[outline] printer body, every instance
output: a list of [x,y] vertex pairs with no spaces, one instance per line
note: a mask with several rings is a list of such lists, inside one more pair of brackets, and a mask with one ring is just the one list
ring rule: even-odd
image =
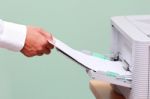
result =
[[121,80],[108,77],[102,75],[97,71],[93,71],[91,70],[87,71],[88,73],[93,79],[107,81],[111,83],[117,91],[118,91],[125,96],[126,99],[150,99],[150,16],[146,16],[148,15],[144,16],[122,16],[112,17],[111,20],[112,31],[111,38],[112,36],[111,47],[111,52],[112,54],[110,58],[114,61],[120,61],[125,64],[125,67],[122,67],[126,70],[131,72],[131,74],[132,80],[130,81]]

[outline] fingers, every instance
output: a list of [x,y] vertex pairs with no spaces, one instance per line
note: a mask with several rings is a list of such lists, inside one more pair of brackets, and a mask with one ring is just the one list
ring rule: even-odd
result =
[[37,52],[36,55],[41,56],[44,54],[48,54],[47,55],[51,53],[51,50],[53,46],[49,45],[49,43],[47,42],[45,43],[43,43],[40,48],[37,48],[39,49],[35,52]]
[[52,52],[50,51],[52,50],[45,48],[44,53],[48,55],[49,54]]
[[54,47],[55,46],[51,44],[47,41],[45,45],[46,48],[49,49],[53,49]]
[[41,52],[40,51],[38,55],[40,56],[44,54],[50,54],[51,53],[51,49],[55,48],[54,47],[53,45],[48,42],[48,40],[53,40],[53,39],[52,35],[42,29],[39,29],[40,34],[44,37],[43,42],[42,48],[43,46],[43,48]]
[[46,38],[42,35],[43,36],[43,40],[41,40],[40,44],[41,42],[41,44],[40,48],[38,50],[36,55],[41,56],[45,54],[47,55],[51,53],[51,49],[55,48],[54,47],[53,45],[49,43],[47,39],[44,39]]
[[53,36],[47,32],[42,29],[39,30],[41,34],[42,35],[47,39],[47,45],[46,43],[47,47],[47,48],[52,49],[54,48],[54,46],[48,42],[49,40],[52,41],[53,41]]
[[42,56],[43,54],[42,52],[41,54],[37,54],[38,56]]
[[48,40],[43,47],[43,53],[48,54],[50,54],[52,48],[53,50],[54,46],[50,44],[49,44]]
[[36,53],[36,55],[41,56],[45,54],[47,55],[51,53],[51,50],[46,48],[43,49],[43,50]]

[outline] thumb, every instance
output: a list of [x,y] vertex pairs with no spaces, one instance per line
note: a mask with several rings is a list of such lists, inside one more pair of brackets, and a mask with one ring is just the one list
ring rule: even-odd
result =
[[43,35],[47,40],[53,41],[53,37],[52,34],[45,31],[42,31],[40,32],[42,36]]

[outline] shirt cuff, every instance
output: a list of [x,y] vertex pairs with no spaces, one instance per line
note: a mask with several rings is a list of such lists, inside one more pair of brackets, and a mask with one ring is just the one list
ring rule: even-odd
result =
[[24,46],[25,41],[26,37],[26,34],[27,30],[26,26],[14,23],[3,21],[2,24],[3,29],[1,33],[0,34],[0,47],[5,48],[12,51],[20,51]]

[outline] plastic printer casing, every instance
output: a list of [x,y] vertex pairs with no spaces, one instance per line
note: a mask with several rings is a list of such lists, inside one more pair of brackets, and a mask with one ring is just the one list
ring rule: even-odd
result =
[[132,81],[131,83],[125,82],[124,84],[120,82],[118,84],[117,79],[115,79],[103,78],[98,72],[90,71],[89,69],[88,73],[93,79],[104,80],[109,82],[115,85],[115,86],[126,98],[127,99],[150,99],[150,16],[120,16],[116,17],[112,17],[111,19],[112,31],[112,47],[111,52],[112,50],[112,55],[111,59],[117,60],[123,62],[125,65],[126,63],[126,70],[129,70],[132,74]]

